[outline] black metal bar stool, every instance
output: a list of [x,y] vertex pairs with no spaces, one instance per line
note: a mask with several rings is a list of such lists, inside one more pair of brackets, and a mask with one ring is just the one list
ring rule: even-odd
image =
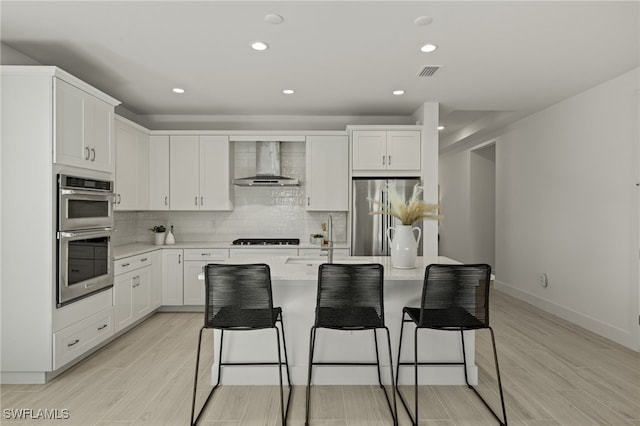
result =
[[[317,303],[315,313],[315,321],[310,332],[310,346],[306,395],[305,426],[309,423],[311,382],[313,366],[338,366],[342,365],[365,366],[377,366],[378,381],[387,401],[394,425],[397,425],[397,410],[393,372],[390,335],[384,319],[383,282],[383,266],[379,264],[323,264],[319,267],[317,291]],[[372,330],[374,339],[376,362],[314,362],[315,338],[317,328],[338,330],[361,331]],[[382,383],[376,329],[385,329],[388,343],[391,384],[393,399],[393,408],[387,391]]]
[[[292,393],[281,308],[273,306],[270,270],[267,264],[244,264],[240,265],[220,264],[209,264],[204,267],[205,281],[205,321],[199,335],[191,415],[191,425],[196,425],[202,412],[220,383],[222,366],[264,365],[278,365],[282,424],[285,425]],[[223,362],[222,357],[224,331],[241,331],[267,329],[271,328],[275,330],[278,354],[278,362]],[[194,421],[197,382],[202,335],[204,329],[218,329],[221,333],[219,355],[218,378]],[[285,410],[282,370],[282,361],[280,339],[281,332],[289,393]],[[276,326],[279,321],[280,329]]]
[[[493,329],[489,325],[489,287],[491,276],[491,266],[483,264],[451,265],[443,264],[432,264],[426,267],[421,304],[420,308],[404,307],[400,336],[396,377],[396,391],[414,426],[418,424],[418,365],[463,365],[466,385],[472,389],[501,425],[507,425],[507,420]],[[469,384],[465,349],[464,330],[490,329],[503,419],[501,419],[480,394],[475,387]],[[424,328],[460,332],[463,358],[462,362],[418,362],[418,330]],[[398,388],[400,366],[414,366],[415,418],[411,413],[407,402]],[[414,362],[401,362],[402,338],[404,325],[407,321],[414,323]]]

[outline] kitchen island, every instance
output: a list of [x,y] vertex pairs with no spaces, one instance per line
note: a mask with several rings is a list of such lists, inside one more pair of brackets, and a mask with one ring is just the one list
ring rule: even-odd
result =
[[[270,265],[274,305],[282,308],[292,384],[306,384],[307,374],[310,329],[313,323],[316,300],[318,265],[327,260],[322,258],[273,256],[248,256],[228,260],[218,263],[265,263]],[[418,257],[415,269],[397,269],[392,267],[390,257],[335,257],[333,263],[381,263],[384,267],[384,296],[386,324],[390,331],[394,366],[396,361],[403,306],[419,306],[426,266],[433,263],[460,263],[445,257]],[[342,331],[317,329],[315,361],[375,361],[373,331]],[[277,361],[277,350],[273,330],[226,332],[223,359],[229,362]],[[421,329],[419,354],[422,361],[458,361],[462,359],[460,338],[457,333]],[[321,366],[314,370],[313,384],[377,384],[376,367],[331,366]],[[240,367],[223,367],[221,384],[276,384],[278,380],[277,369],[272,366],[244,366]],[[420,384],[464,384],[464,374],[461,366],[425,366],[420,368]],[[474,384],[477,380],[477,370],[474,357],[475,345],[474,332],[465,332],[469,379]],[[403,338],[403,353],[410,357],[413,352],[413,328],[408,327]],[[381,364],[388,367],[386,337],[378,331]],[[400,383],[413,383],[413,367],[403,367],[400,376]],[[212,370],[212,381],[217,381],[217,355]],[[218,348],[220,332],[215,330],[214,347]],[[389,381],[387,370],[383,370],[383,383]]]

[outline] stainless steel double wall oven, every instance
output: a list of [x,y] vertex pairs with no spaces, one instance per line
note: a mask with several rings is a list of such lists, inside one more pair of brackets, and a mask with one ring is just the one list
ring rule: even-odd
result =
[[60,307],[113,286],[111,235],[114,223],[113,212],[114,191],[113,182],[61,174],[57,178],[58,197],[57,222],[57,271],[57,306]]

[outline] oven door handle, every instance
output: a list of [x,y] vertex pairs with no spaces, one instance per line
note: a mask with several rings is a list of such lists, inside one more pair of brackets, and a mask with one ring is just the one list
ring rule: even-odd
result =
[[95,189],[97,190],[85,189],[80,190],[74,189],[60,188],[59,191],[60,195],[80,195],[97,196],[101,197],[114,195],[114,191]]
[[90,238],[96,236],[100,236],[113,230],[111,229],[113,228],[108,227],[104,228],[94,229],[86,232],[77,232],[61,231],[57,233],[57,239],[70,238],[80,237],[85,238]]

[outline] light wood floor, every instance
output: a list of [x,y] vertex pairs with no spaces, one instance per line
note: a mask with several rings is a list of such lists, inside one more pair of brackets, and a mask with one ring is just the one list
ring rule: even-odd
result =
[[[492,324],[495,329],[510,425],[548,426],[553,425],[640,425],[640,355],[501,293],[492,294]],[[195,351],[202,314],[178,313],[159,313],[72,369],[45,385],[2,385],[1,392],[2,424],[119,425],[187,425],[189,421]],[[387,425],[392,424],[380,388],[365,386],[317,386],[313,392],[312,425]],[[223,386],[216,393],[203,415],[202,425],[279,425],[279,398],[276,386]],[[419,391],[421,425],[492,425],[497,423],[471,391],[462,386],[422,386]],[[481,379],[480,388],[496,408],[499,400],[494,386],[489,335],[487,331],[478,333],[477,356]],[[69,409],[70,419],[54,421],[34,420],[23,422],[5,419],[3,410],[8,408]],[[304,387],[294,387],[289,425],[304,424]],[[206,392],[208,369],[202,368],[201,402]],[[400,408],[400,425],[409,425],[405,412]],[[411,390],[406,390],[408,398],[412,398]]]

